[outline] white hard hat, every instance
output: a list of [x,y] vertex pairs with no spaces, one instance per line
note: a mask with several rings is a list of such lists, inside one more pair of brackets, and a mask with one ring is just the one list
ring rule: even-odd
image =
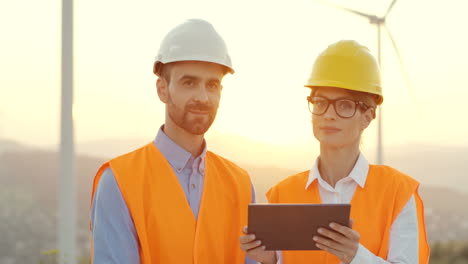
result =
[[209,22],[199,19],[190,19],[177,26],[170,31],[163,40],[160,46],[159,52],[155,60],[154,69],[154,73],[159,76],[162,64],[180,61],[202,61],[215,63],[225,66],[231,74],[234,73],[232,66],[231,60],[228,54],[227,47],[223,39]]

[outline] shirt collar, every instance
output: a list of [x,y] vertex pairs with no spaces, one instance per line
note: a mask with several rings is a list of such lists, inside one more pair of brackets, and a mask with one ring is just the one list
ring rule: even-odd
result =
[[174,170],[178,171],[182,171],[185,166],[189,163],[191,157],[193,161],[199,159],[198,170],[200,173],[204,173],[205,163],[205,158],[207,149],[206,140],[203,141],[203,150],[201,154],[197,158],[193,158],[192,154],[184,149],[167,136],[163,130],[163,125],[158,131],[158,132],[154,141],[155,146],[159,149]]
[[[350,173],[347,177],[351,178],[352,179],[362,188],[364,188],[368,173],[369,169],[369,164],[368,162],[362,153],[360,153],[355,165]],[[319,157],[318,156],[314,164],[309,173],[309,177],[305,187],[306,190],[314,180],[318,179],[322,179],[319,171],[318,166]]]

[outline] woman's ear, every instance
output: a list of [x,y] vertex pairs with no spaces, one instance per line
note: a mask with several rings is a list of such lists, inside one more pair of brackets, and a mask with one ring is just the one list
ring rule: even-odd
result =
[[167,81],[163,78],[158,78],[156,82],[157,91],[159,98],[163,103],[167,103],[169,99],[168,85]]
[[369,126],[371,122],[374,118],[375,113],[375,109],[372,107],[370,107],[363,113],[362,118],[363,116],[362,123],[362,130],[366,129]]

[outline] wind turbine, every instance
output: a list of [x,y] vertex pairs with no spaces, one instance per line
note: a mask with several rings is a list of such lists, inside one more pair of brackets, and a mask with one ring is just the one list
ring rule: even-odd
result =
[[58,234],[57,236],[59,264],[76,264],[76,195],[75,172],[74,138],[73,119],[73,0],[62,0],[62,39],[61,70],[61,125],[59,179],[58,190]]
[[[386,12],[383,16],[379,16],[365,13],[351,9],[334,5],[337,8],[353,13],[357,15],[368,19],[370,24],[377,26],[378,59],[378,63],[381,68],[381,28],[385,29],[391,41],[397,56],[406,82],[407,87],[412,87],[409,84],[409,80],[405,70],[401,55],[397,47],[396,43],[385,22],[388,15],[391,11],[397,0],[393,0],[389,6]],[[378,112],[377,123],[378,121],[377,136],[377,164],[383,164],[382,124],[382,106],[380,106]],[[413,92],[411,89],[411,94],[413,101],[414,99]]]

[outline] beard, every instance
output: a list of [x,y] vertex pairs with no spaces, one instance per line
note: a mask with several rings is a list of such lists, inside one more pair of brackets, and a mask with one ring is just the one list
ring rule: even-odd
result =
[[[201,135],[205,134],[211,126],[216,116],[217,112],[217,107],[210,104],[196,103],[189,103],[185,105],[183,109],[175,104],[172,100],[171,96],[169,95],[167,106],[168,115],[175,124],[190,134]],[[198,111],[205,111],[209,113],[207,115],[199,116],[195,114],[190,112],[191,110]]]

